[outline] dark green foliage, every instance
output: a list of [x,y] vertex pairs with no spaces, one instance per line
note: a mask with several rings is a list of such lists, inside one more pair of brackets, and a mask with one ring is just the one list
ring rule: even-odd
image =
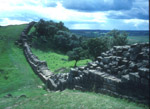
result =
[[74,48],[81,46],[80,45],[80,37],[76,36],[76,35],[66,31],[60,31],[62,30],[58,31],[54,37],[54,40],[55,48],[63,51],[66,52],[73,49]]
[[92,57],[93,56],[95,60],[97,56],[101,55],[101,53],[106,51],[107,49],[108,51],[108,39],[105,37],[101,37],[99,38],[93,38],[89,40],[88,40],[87,44],[88,48],[88,50]]
[[114,46],[122,46],[127,44],[128,43],[127,36],[128,38],[128,34],[126,32],[122,32],[122,33],[118,30],[114,30],[110,31],[108,34],[107,32],[107,36],[112,36],[112,40],[111,45]]
[[[78,61],[76,60],[82,59],[79,57],[92,58],[96,59],[97,56],[101,55],[102,52],[104,52],[110,48],[110,47],[120,45],[124,45],[128,43],[127,36],[128,36],[126,32],[122,33],[118,30],[113,30],[108,33],[107,33],[106,37],[102,36],[98,38],[90,38],[80,37],[70,32],[68,28],[66,28],[62,22],[56,23],[52,21],[45,21],[41,19],[35,26],[35,32],[31,34],[34,36],[32,44],[34,45],[32,46],[42,49],[48,49],[50,48],[61,51],[61,52],[66,53],[69,51],[71,51],[69,54],[69,59]],[[79,50],[81,50],[82,48],[82,57],[80,54]],[[70,55],[71,54],[73,55]]]
[[35,37],[33,37],[33,41],[32,43],[34,47],[39,48],[43,50],[51,48],[61,50],[63,52],[67,52],[71,50],[76,47],[79,47],[80,45],[80,37],[76,35],[71,33],[68,28],[66,28],[62,22],[56,23],[52,21],[45,21],[41,19],[35,26],[35,32],[31,34]]
[[76,67],[77,62],[82,59],[83,59],[84,55],[83,49],[80,47],[76,48],[72,49],[74,50],[68,52],[67,55],[69,56],[69,60],[75,60],[75,64],[74,67]]

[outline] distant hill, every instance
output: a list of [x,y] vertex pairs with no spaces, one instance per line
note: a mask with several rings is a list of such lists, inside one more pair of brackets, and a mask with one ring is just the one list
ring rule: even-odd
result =
[[[97,37],[105,35],[106,33],[110,31],[111,30],[72,30],[74,29],[70,30],[70,31],[79,35],[81,35],[87,37]],[[147,30],[121,30],[119,31],[124,31],[128,33],[130,37],[131,36],[149,36],[149,31]]]

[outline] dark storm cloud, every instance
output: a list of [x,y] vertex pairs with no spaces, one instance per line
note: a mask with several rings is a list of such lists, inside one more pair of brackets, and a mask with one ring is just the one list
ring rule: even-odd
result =
[[116,12],[114,11],[110,12],[107,16],[108,18],[119,19],[138,19],[149,20],[149,11],[148,0],[136,0],[133,4],[133,6],[131,10],[125,11]]
[[98,11],[102,11],[117,10],[128,10],[132,8],[132,5],[134,0],[111,0],[113,1],[109,0],[64,0],[62,3],[65,8],[70,9],[81,11],[90,12]]
[[109,18],[118,19],[138,19],[149,20],[149,16],[148,13],[143,13],[142,11],[138,11],[132,10],[134,11],[124,12],[121,14],[117,14],[119,13],[114,12],[108,13],[110,14],[106,16]]

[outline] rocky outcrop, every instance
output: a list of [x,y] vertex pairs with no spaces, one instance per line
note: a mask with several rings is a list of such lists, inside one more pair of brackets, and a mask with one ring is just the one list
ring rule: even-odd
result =
[[17,44],[23,47],[23,50],[27,60],[36,74],[38,75],[50,90],[63,90],[67,88],[72,89],[76,89],[84,91],[92,91],[109,94],[112,95],[124,98],[127,98],[135,101],[139,100],[139,101],[147,104],[150,98],[149,91],[149,82],[150,78],[149,65],[149,43],[137,44],[122,46],[114,46],[113,48],[97,57],[97,60],[92,62],[85,66],[81,67],[72,68],[69,73],[65,73],[55,74],[53,73],[49,70],[45,61],[40,61],[37,56],[35,56],[32,52],[28,43],[29,36],[27,34],[32,26],[34,25],[34,22],[31,22],[25,29],[21,34],[20,38],[17,42]]

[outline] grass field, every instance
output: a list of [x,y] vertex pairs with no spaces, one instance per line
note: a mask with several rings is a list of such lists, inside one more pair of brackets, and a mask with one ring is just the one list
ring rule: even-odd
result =
[[[37,55],[38,56],[40,60],[45,60],[47,62],[48,66],[52,72],[58,73],[62,73],[69,72],[70,68],[74,66],[75,62],[76,61],[68,61],[68,56],[64,55],[65,54],[61,54],[55,53],[55,52],[51,50],[50,52],[44,52],[40,50],[34,49],[32,49],[33,53]],[[83,66],[87,64],[89,62],[91,62],[91,60],[87,59],[83,60],[78,61],[77,66]]]
[[[31,68],[27,62],[24,56],[21,48],[18,48],[18,46],[14,45],[14,41],[19,38],[19,35],[26,25],[20,25],[16,26],[0,27],[0,109],[148,109],[148,106],[143,105],[132,102],[127,101],[122,99],[116,98],[101,94],[97,94],[92,92],[82,92],[74,90],[65,90],[61,92],[57,91],[57,92],[48,91],[44,90],[44,86],[43,84],[37,75],[33,72]],[[50,54],[47,56],[46,54],[46,58],[50,55],[53,59],[53,55],[56,57],[53,61],[60,57],[60,59],[65,58],[63,59],[67,59],[67,57],[63,55],[57,54],[53,52],[51,53],[47,53]],[[32,50],[35,52],[40,55],[41,55],[40,58],[43,59],[45,58],[44,55],[45,54],[40,51],[36,51]],[[68,68],[73,65],[74,61],[69,63]],[[56,62],[52,62],[55,63],[55,64],[59,62],[59,58]],[[53,70],[57,69],[59,68],[53,67],[52,66]],[[6,96],[8,94],[13,96],[8,97]],[[62,67],[63,63],[62,63],[58,66]],[[82,65],[85,63],[81,63]],[[80,65],[80,63],[77,64]]]
[[128,36],[129,45],[130,44],[136,43],[140,43],[149,42],[150,41],[149,36]]

